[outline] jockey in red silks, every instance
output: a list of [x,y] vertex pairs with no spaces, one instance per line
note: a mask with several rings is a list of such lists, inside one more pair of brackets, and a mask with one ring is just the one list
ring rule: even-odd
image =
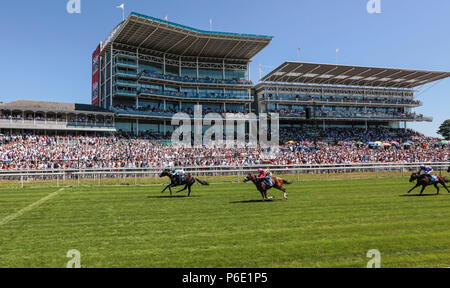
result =
[[265,171],[261,168],[260,167],[258,171],[259,175],[256,177],[259,179],[265,179],[267,175],[266,175]]
[[264,169],[260,168],[258,169],[259,175],[258,174],[257,178],[263,180],[261,181],[266,181],[266,182],[269,186],[273,186],[273,182],[271,177],[272,175],[272,173],[268,170],[265,171]]

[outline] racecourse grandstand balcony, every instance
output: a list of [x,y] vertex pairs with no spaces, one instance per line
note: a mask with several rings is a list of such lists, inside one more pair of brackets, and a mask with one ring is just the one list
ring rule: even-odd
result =
[[400,121],[416,121],[423,122],[421,121],[431,122],[433,119],[430,117],[426,117],[422,114],[399,112],[390,112],[390,113],[373,110],[359,111],[337,110],[331,111],[319,110],[315,113],[313,113],[310,119],[307,119],[307,114],[306,110],[296,109],[273,109],[268,112],[280,114],[280,118],[288,118],[293,119],[297,118],[303,120],[335,120],[358,121],[362,120],[367,121],[377,121],[384,120],[389,121],[393,120]]
[[[116,104],[111,110],[118,115],[138,115],[143,116],[167,118],[171,119],[176,113],[184,113],[193,116],[194,114],[194,110],[192,107],[180,109],[178,108],[167,108],[157,107],[149,105],[136,108],[136,106],[129,106],[121,104]],[[230,114],[241,115],[241,116],[248,115],[249,111],[242,110],[242,107],[235,107],[238,109],[226,109],[223,107],[219,109],[210,108],[202,109],[202,114],[203,116],[207,114],[214,113],[218,114],[224,117]]]
[[340,105],[358,106],[395,107],[397,106],[415,108],[423,105],[422,101],[411,99],[413,98],[385,98],[352,96],[321,96],[319,95],[315,96],[303,94],[280,94],[276,95],[267,93],[259,99],[263,103],[274,103],[298,105],[304,105],[308,106],[319,105],[333,106]]
[[181,100],[188,101],[188,100],[195,101],[201,100],[216,101],[225,101],[229,100],[234,101],[239,101],[250,102],[254,100],[254,98],[248,95],[246,90],[241,93],[234,92],[228,90],[229,93],[223,93],[207,92],[199,93],[194,90],[186,90],[182,92],[176,91],[164,91],[157,89],[150,88],[146,88],[142,87],[137,90],[137,93],[142,96],[154,96],[162,98],[172,98],[177,100]]
[[181,83],[208,84],[228,85],[237,86],[235,85],[253,86],[252,81],[245,80],[239,79],[225,79],[203,78],[194,78],[186,76],[183,77],[170,75],[165,75],[148,71],[143,71],[140,75],[140,79],[145,79],[164,80],[170,82]]

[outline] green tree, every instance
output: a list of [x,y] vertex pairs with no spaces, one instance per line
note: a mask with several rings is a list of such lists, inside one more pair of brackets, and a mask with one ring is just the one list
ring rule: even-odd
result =
[[450,140],[450,119],[445,121],[444,122],[440,127],[440,128],[437,133],[443,136],[446,140]]

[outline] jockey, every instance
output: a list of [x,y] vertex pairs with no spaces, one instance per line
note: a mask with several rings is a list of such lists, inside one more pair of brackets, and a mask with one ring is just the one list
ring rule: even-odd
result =
[[423,174],[428,176],[431,181],[435,181],[433,174],[432,176],[433,169],[432,167],[425,165],[421,165],[417,174],[421,175],[422,170],[424,172]]
[[171,171],[173,175],[177,176],[178,178],[179,183],[182,183],[184,180],[185,173],[184,170],[180,169],[172,169],[169,171]]
[[261,168],[260,167],[258,171],[259,173],[259,174],[257,178],[267,182],[270,186],[273,186],[272,175],[272,174],[269,169],[265,170]]

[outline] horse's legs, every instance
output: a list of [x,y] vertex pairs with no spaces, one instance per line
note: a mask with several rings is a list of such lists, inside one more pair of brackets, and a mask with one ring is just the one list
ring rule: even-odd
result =
[[420,195],[423,195],[424,190],[426,189],[426,185],[423,185],[422,189],[420,193]]
[[177,194],[182,192],[186,190],[187,188],[188,190],[188,184],[186,184],[186,186],[181,190],[175,193],[177,193]]
[[191,186],[188,186],[188,192],[189,190],[188,197],[190,197],[191,193]]
[[283,195],[286,200],[288,199],[288,193],[287,195],[286,190],[282,185],[278,186],[279,185],[275,186],[275,188],[283,192],[285,194]]
[[439,195],[440,188],[439,187],[437,183],[435,184],[434,185],[437,191],[437,195]]
[[450,192],[450,191],[445,182],[441,184],[443,185],[443,186],[448,192],[449,194]]
[[417,185],[412,188],[412,189],[408,191],[408,195],[410,193],[415,189],[420,186],[418,183]]
[[266,199],[265,192],[261,187],[260,192],[263,199],[263,203]]
[[173,184],[169,184],[169,185],[165,187],[165,189],[160,193],[164,193],[168,188],[171,188],[169,187]]

